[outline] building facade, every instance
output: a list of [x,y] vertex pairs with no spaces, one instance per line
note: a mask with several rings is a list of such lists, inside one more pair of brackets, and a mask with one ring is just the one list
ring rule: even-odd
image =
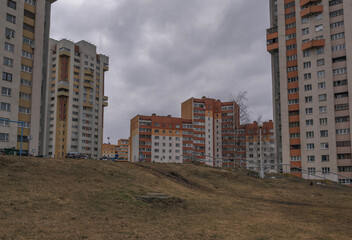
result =
[[117,150],[117,145],[103,143],[102,146],[102,158],[105,159],[115,159],[115,155]]
[[178,118],[158,116],[154,114],[151,116],[137,116],[131,120],[130,155],[130,161],[136,162],[142,160],[158,162],[174,162],[181,163],[187,161],[197,160],[211,166],[233,165],[236,157],[235,142],[235,130],[239,125],[239,106],[234,102],[221,102],[220,100],[210,99],[204,97],[200,99],[192,98],[184,102],[181,107],[182,113],[182,117]]
[[[23,121],[24,130],[23,133],[23,152],[34,155],[40,154],[43,141],[42,129],[43,123],[43,108],[45,104],[47,56],[50,22],[51,4],[56,0],[45,0],[41,1],[29,0],[20,1],[10,0],[0,0],[0,19],[1,17],[0,26],[0,55],[1,57],[0,70],[2,77],[0,82],[1,94],[1,99],[0,118],[15,121]],[[20,149],[21,133],[21,128],[16,124],[5,121],[0,121],[0,149],[7,148],[13,148]]]
[[128,161],[129,141],[128,139],[119,139],[117,145],[116,150],[117,155],[118,153],[118,161]]
[[104,108],[107,104],[108,99],[104,94],[105,72],[108,71],[109,57],[96,53],[96,46],[84,41],[75,43],[64,39],[59,41],[50,39],[48,65],[48,74],[46,101],[44,131],[45,134],[43,146],[45,155],[58,158],[63,157],[69,152],[77,152],[91,158],[98,159],[101,155],[103,132]]
[[272,72],[275,138],[277,147],[277,159],[284,164],[283,171],[289,166],[288,171],[300,177],[307,178],[315,175],[345,184],[351,184],[352,172],[350,120],[351,108],[349,97],[352,85],[350,81],[352,77],[352,45],[347,43],[352,42],[352,2],[345,0],[288,0],[282,1],[270,0],[271,28],[267,30],[267,50],[271,53],[272,61]]
[[[158,116],[154,114],[151,116],[144,116],[138,115],[131,120],[131,131],[129,160],[132,162],[146,161],[151,162],[174,163],[182,163],[183,147],[183,141],[188,142],[188,136],[193,135],[190,121],[184,120],[170,116]],[[184,131],[190,131],[192,134],[187,132],[185,134]],[[192,148],[190,144],[188,148]]]
[[[252,123],[244,125],[245,129],[246,141],[246,167],[251,170],[255,171],[259,171],[261,156],[263,161],[264,171],[272,173],[277,172],[278,165],[277,165],[275,153],[274,135],[273,126],[273,121],[263,122],[263,126],[261,130],[261,140],[260,137],[260,129],[256,121]],[[262,145],[262,149],[260,149],[260,140]]]
[[193,127],[193,155],[200,159],[204,159],[205,164],[212,166],[220,166],[224,160],[234,163],[236,157],[235,142],[235,130],[240,127],[239,116],[239,106],[234,101],[230,102],[222,102],[218,100],[203,97],[200,99],[192,98],[182,103],[181,110],[181,115],[182,119],[188,120],[192,121]]

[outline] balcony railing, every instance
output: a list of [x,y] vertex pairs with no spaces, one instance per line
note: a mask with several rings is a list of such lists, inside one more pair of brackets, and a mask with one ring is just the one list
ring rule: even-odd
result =
[[312,40],[302,44],[302,49],[303,51],[309,49],[314,48],[321,47],[325,46],[325,39],[321,39],[317,40],[313,39]]
[[301,0],[300,3],[301,8],[302,7],[308,5],[308,4],[312,4],[323,1],[321,0]]
[[323,6],[321,5],[312,5],[314,6],[310,6],[302,10],[300,14],[301,18],[308,17],[308,16],[323,12]]

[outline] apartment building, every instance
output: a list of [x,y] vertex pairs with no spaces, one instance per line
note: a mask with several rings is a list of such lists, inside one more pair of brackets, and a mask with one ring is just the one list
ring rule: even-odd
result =
[[129,160],[132,162],[146,161],[150,162],[173,163],[182,163],[182,156],[184,150],[193,148],[191,137],[192,138],[193,134],[191,121],[173,117],[171,115],[165,116],[157,116],[156,114],[152,114],[152,116],[144,116],[138,115],[131,120],[131,131]]
[[[258,126],[258,122],[254,121],[253,123],[244,125],[246,138],[246,167],[251,170],[255,171],[259,171],[261,156],[262,153],[262,157],[264,169],[265,172],[277,172],[277,164],[275,152],[274,135],[273,123],[271,120],[267,122],[263,122],[263,126],[261,129],[261,134],[260,133],[260,129]],[[262,149],[260,149],[260,141],[262,145]],[[260,140],[260,135],[262,136]]]
[[300,177],[307,178],[313,175],[319,176],[345,184],[351,184],[352,174],[351,141],[351,106],[349,96],[351,91],[352,67],[352,40],[352,2],[347,0],[287,0],[283,1],[269,0],[270,6],[271,28],[267,30],[267,49],[271,55],[272,61],[272,73],[275,139],[277,147],[277,156],[284,165],[289,166],[288,171]]
[[58,158],[65,156],[67,152],[78,152],[88,157],[98,159],[101,155],[103,132],[104,107],[108,105],[107,101],[108,97],[104,96],[105,72],[108,71],[109,57],[97,53],[95,46],[85,41],[81,41],[76,43],[65,39],[58,41],[50,38],[49,48],[48,69],[47,76],[48,74],[46,101],[48,103],[45,108],[45,134],[43,146],[45,155]]
[[234,102],[223,102],[217,100],[204,97],[200,99],[192,98],[181,104],[182,118],[176,118],[169,116],[157,116],[154,114],[151,116],[137,116],[131,120],[130,157],[130,161],[138,161],[143,160],[157,162],[176,162],[181,163],[184,161],[198,160],[210,166],[222,166],[224,161],[228,165],[233,165],[235,160],[235,128],[239,126],[239,106]]
[[239,117],[239,105],[233,101],[231,102],[222,102],[218,100],[203,97],[200,99],[192,98],[182,103],[181,108],[181,115],[182,119],[188,120],[192,121],[193,127],[193,155],[200,159],[203,159],[207,165],[214,166],[221,166],[222,162],[221,160],[229,161],[233,163],[236,157],[235,144],[235,130],[240,126]]
[[118,153],[118,160],[121,161],[128,161],[128,156],[129,140],[127,139],[119,139],[117,144],[116,151],[117,155]]
[[[0,82],[1,94],[1,99],[0,118],[15,121],[23,121],[24,130],[23,133],[23,153],[28,153],[34,155],[40,154],[43,139],[42,131],[43,121],[42,116],[45,103],[46,73],[47,56],[50,22],[50,18],[51,4],[56,0],[43,0],[41,1],[29,0],[20,1],[16,0],[0,0],[0,57],[0,70],[2,77]],[[21,129],[17,124],[6,121],[0,121],[0,149],[7,148],[13,148],[20,149],[21,133]]]
[[113,144],[107,143],[109,144],[103,143],[102,146],[102,156],[103,158],[114,159],[116,154],[117,147],[118,146]]

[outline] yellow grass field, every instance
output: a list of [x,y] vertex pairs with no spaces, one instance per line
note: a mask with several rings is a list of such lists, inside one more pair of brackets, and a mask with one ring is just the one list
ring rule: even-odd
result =
[[[195,165],[118,163],[103,161],[68,159],[47,159],[25,158],[2,156],[0,160],[0,239],[159,239],[251,239],[255,240],[278,239],[307,239],[311,240],[352,239],[352,188],[330,185],[326,186],[318,185],[291,177],[261,180],[242,170],[224,170]],[[141,198],[136,196],[152,196],[158,193],[171,197],[163,199]]]

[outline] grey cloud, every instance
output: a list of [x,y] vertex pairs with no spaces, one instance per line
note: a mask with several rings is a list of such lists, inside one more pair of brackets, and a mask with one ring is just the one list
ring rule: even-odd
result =
[[266,51],[265,40],[265,29],[269,26],[267,1],[259,0],[242,1],[236,0],[113,0],[97,1],[89,0],[79,1],[75,4],[69,0],[61,0],[53,4],[52,34],[54,38],[66,37],[75,41],[85,39],[98,45],[98,52],[110,55],[110,69],[106,77],[106,93],[109,97],[109,106],[106,110],[104,134],[114,139],[128,137],[130,119],[137,114],[154,114],[180,116],[180,104],[191,97],[206,96],[229,101],[231,96],[240,91],[248,91],[249,107],[255,117],[259,114],[263,114],[264,119],[272,119],[270,57]]

